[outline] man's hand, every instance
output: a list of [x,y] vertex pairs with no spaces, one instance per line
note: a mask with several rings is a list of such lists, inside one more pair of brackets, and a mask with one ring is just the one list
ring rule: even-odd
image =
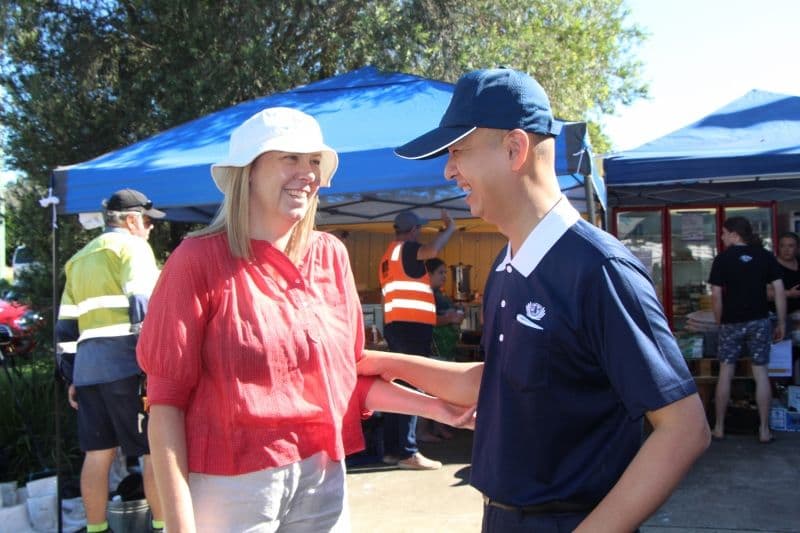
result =
[[453,219],[449,214],[446,209],[441,209],[441,219],[445,229],[455,228],[455,223]]
[[68,401],[71,407],[77,410],[78,408],[77,394],[76,387],[72,384],[70,384],[68,390]]
[[396,376],[391,375],[384,367],[388,366],[384,364],[384,358],[381,354],[373,352],[363,357],[357,363],[356,369],[359,375],[375,376],[379,376],[387,382],[391,382]]

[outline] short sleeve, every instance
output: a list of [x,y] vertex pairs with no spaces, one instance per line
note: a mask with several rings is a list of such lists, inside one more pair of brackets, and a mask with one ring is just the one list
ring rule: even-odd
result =
[[61,296],[58,316],[58,320],[70,319],[77,320],[79,316],[79,310],[74,301],[71,294],[71,290],[68,281]]
[[137,357],[139,364],[148,377],[148,396],[150,403],[171,405],[184,410],[199,378],[202,346],[208,315],[208,290],[200,268],[204,261],[195,255],[202,249],[191,239],[181,244],[169,258],[152,295],[137,347]]
[[425,275],[427,271],[426,272],[424,261],[420,261],[418,258],[418,252],[422,245],[418,242],[408,241],[403,244],[402,251],[403,268],[408,275],[414,278],[419,278]]
[[655,410],[696,392],[696,387],[673,336],[649,278],[631,262],[619,257],[606,260],[598,270],[592,285],[594,293],[587,300],[589,335],[593,348],[613,388],[617,391],[631,417],[636,418],[648,411]]
[[775,256],[765,250],[767,258],[768,270],[769,273],[768,280],[770,283],[775,281],[779,279],[783,279],[783,273],[781,269],[780,265]]
[[123,290],[127,296],[138,296],[149,297],[158,278],[159,272],[152,249],[146,240],[139,237],[131,236],[122,249],[120,255],[121,264],[120,269],[121,283]]
[[78,324],[79,310],[72,299],[68,283],[64,290],[61,298],[56,326],[56,337],[60,348],[71,353],[75,353],[77,348],[76,344],[80,334]]
[[713,261],[708,280],[709,285],[721,286],[720,287],[724,285],[724,280],[722,275],[721,262],[721,256],[717,255]]

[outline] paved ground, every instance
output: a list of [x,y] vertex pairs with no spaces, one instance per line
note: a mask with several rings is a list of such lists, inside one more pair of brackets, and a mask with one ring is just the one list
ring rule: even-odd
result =
[[[769,445],[758,444],[755,436],[731,435],[721,442],[714,442],[670,499],[642,528],[642,533],[663,533],[800,532],[800,433],[776,433],[777,440]],[[468,485],[471,432],[461,431],[453,441],[423,445],[423,453],[446,463],[442,470],[433,472],[406,471],[375,464],[349,467],[348,483],[354,533],[480,532],[481,496]]]

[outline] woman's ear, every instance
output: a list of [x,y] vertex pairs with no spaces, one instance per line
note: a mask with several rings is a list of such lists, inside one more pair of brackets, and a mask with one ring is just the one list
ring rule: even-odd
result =
[[504,140],[504,147],[508,153],[512,171],[520,171],[523,167],[529,156],[530,139],[527,133],[520,129],[514,129],[507,133]]

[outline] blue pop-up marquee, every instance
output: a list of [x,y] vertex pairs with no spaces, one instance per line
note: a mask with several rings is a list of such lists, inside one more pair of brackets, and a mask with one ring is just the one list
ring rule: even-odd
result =
[[[469,217],[460,190],[442,177],[445,158],[410,162],[393,154],[394,148],[436,126],[448,104],[453,90],[452,84],[401,73],[389,73],[367,67],[284,92],[259,98],[213,113],[86,162],[60,167],[54,171],[56,196],[60,198],[58,213],[65,214],[99,211],[102,200],[118,189],[129,187],[141,190],[174,221],[209,221],[222,198],[210,176],[209,165],[226,157],[230,132],[250,116],[267,107],[282,106],[297,108],[315,117],[320,123],[326,142],[340,154],[340,165],[330,187],[321,191],[319,224],[334,224],[391,220],[399,210],[414,208],[423,216],[437,219],[440,208],[445,207],[456,217]],[[593,190],[604,206],[605,189],[601,178],[594,173],[585,123],[568,123],[557,140],[557,171],[562,188],[578,201],[582,200],[586,176],[592,177]]]

